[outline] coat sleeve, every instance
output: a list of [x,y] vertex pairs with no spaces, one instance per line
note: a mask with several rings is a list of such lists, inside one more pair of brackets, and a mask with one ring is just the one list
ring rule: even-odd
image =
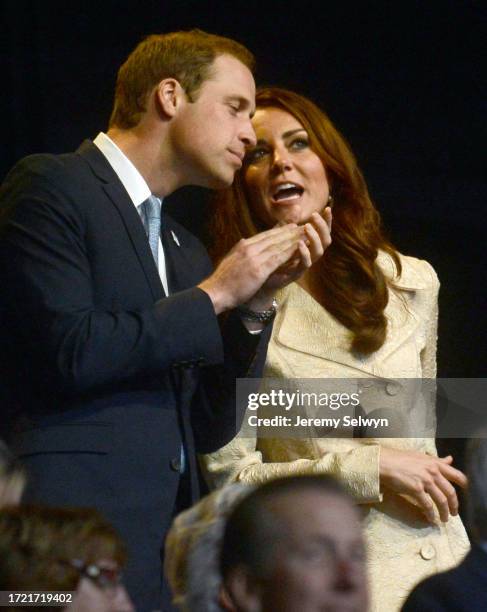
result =
[[379,444],[358,445],[350,450],[343,452],[325,452],[321,457],[314,459],[296,459],[288,462],[284,456],[281,462],[264,462],[262,453],[257,446],[257,440],[238,436],[219,451],[201,457],[203,469],[210,487],[215,488],[234,482],[241,482],[247,484],[260,484],[274,478],[303,474],[326,474],[336,477],[359,503],[372,503],[381,501],[379,478],[379,464],[380,448]]
[[196,450],[200,453],[209,453],[221,448],[235,437],[240,429],[247,405],[238,404],[237,384],[239,378],[251,378],[255,380],[256,388],[262,375],[266,357],[268,344],[272,330],[272,324],[267,325],[260,335],[249,334],[237,313],[233,312],[226,319],[222,332],[224,351],[224,364],[202,369],[198,401],[194,402],[196,409],[192,410],[192,425],[195,437]]

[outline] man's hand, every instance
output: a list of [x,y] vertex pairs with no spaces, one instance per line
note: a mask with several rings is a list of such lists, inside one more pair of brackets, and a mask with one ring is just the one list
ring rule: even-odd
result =
[[304,242],[305,236],[305,229],[292,223],[282,227],[275,228],[261,233],[248,239],[241,239],[222,260],[212,275],[198,285],[202,289],[210,296],[217,314],[247,302],[252,298],[273,273],[290,259],[296,251],[300,242]]
[[319,258],[331,241],[331,210],[327,207],[324,220],[318,213],[313,213],[311,221],[303,226],[291,224],[269,230],[247,239],[241,239],[223,259],[213,274],[198,285],[202,289],[210,296],[217,314],[245,303],[253,310],[263,310],[270,307],[275,291],[295,280]]
[[331,232],[332,215],[330,207],[327,207],[324,212],[324,218],[316,212],[312,214],[310,221],[303,226],[305,230],[305,240],[298,243],[298,250],[291,259],[269,276],[262,288],[264,292],[275,294],[275,290],[279,289],[296,280],[319,259],[321,258],[327,247],[332,243]]

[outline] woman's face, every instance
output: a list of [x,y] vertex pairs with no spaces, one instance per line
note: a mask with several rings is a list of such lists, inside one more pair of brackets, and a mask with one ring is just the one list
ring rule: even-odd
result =
[[99,576],[94,577],[82,575],[77,586],[72,603],[63,612],[135,612],[135,609],[125,588],[120,579],[120,574],[116,562],[108,560],[103,560],[91,565],[101,571]]
[[329,187],[325,170],[320,158],[310,147],[308,134],[299,121],[289,113],[280,109],[271,107],[257,110],[252,121],[257,139],[257,145],[248,149],[244,171],[244,178],[252,210],[259,220],[269,227],[273,226],[277,223],[306,223],[313,212],[321,212],[327,204],[329,193]]

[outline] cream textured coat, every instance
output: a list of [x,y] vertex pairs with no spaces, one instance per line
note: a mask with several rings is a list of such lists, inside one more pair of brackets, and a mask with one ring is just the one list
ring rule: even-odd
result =
[[[234,481],[259,483],[280,475],[328,473],[337,476],[362,506],[364,529],[367,542],[372,604],[370,609],[375,612],[397,612],[415,583],[431,574],[444,570],[458,563],[469,549],[467,536],[459,517],[451,517],[446,524],[429,525],[416,508],[395,495],[381,494],[379,479],[379,457],[381,444],[403,449],[411,449],[437,455],[434,438],[342,439],[317,438],[301,439],[252,439],[238,437],[219,451],[201,458],[210,484],[215,488]],[[388,332],[385,344],[372,355],[359,359],[349,351],[350,338],[348,330],[297,284],[292,284],[281,292],[272,338],[269,347],[265,378],[365,378],[364,387],[376,380],[385,400],[398,401],[401,390],[395,382],[388,383],[382,379],[415,378],[434,378],[436,374],[437,307],[439,283],[433,268],[425,261],[401,255],[403,270],[400,279],[392,281],[398,289],[390,289],[387,308]],[[378,262],[387,277],[393,280],[395,269],[392,258],[380,252]]]

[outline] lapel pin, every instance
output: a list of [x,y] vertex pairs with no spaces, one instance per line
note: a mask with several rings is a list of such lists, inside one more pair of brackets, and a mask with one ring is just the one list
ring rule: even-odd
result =
[[171,234],[174,241],[177,245],[179,247],[181,246],[177,236],[173,230],[171,230]]

